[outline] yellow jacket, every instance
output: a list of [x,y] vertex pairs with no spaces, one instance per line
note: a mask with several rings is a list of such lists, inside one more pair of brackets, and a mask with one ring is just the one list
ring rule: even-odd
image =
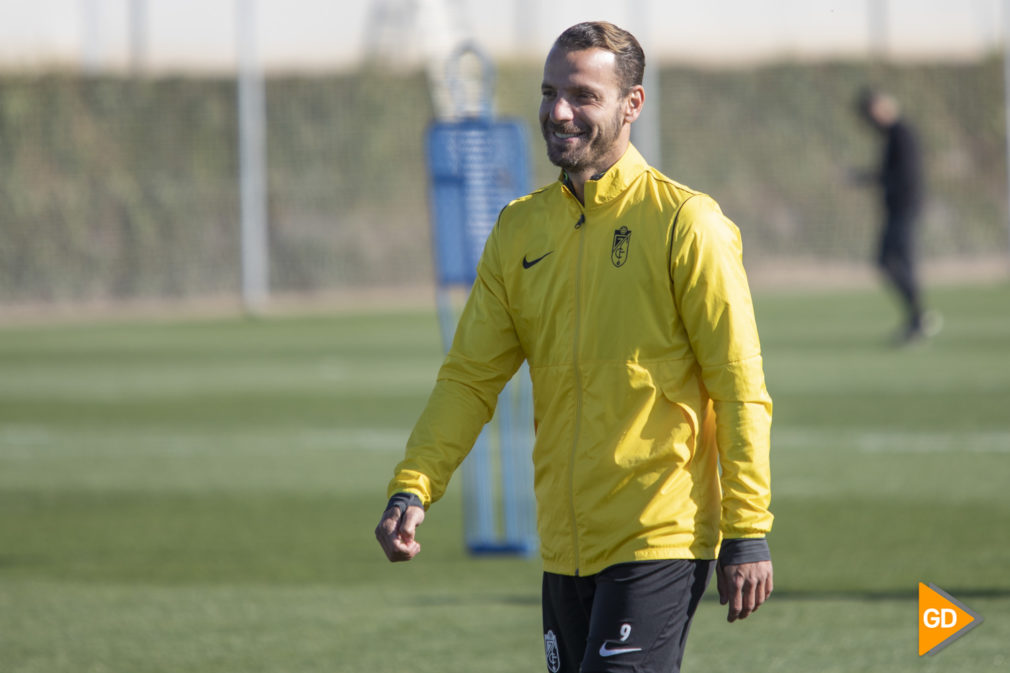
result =
[[742,263],[739,231],[710,197],[680,185],[648,166],[634,146],[598,180],[586,182],[584,207],[560,180],[505,207],[485,247],[475,282],[433,392],[408,441],[406,452],[388,491],[416,493],[426,506],[442,497],[450,477],[492,415],[499,391],[526,358],[533,384],[536,439],[533,454],[539,537],[546,572],[591,575],[615,563],[643,560],[716,557],[721,538],[761,538],[771,529],[769,443],[772,403],[765,386],[759,342],[748,285]]

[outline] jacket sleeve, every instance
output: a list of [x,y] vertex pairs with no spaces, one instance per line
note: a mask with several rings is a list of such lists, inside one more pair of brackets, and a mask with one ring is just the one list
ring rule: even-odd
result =
[[477,277],[460,317],[450,350],[439,371],[436,383],[424,409],[408,440],[404,460],[397,465],[386,495],[400,492],[413,493],[420,497],[425,508],[442,497],[452,474],[471,449],[483,426],[492,418],[500,392],[519,367],[524,358],[509,311],[503,281],[498,247],[500,226],[496,226],[490,235],[477,269]]
[[766,389],[760,347],[750,292],[742,261],[742,247],[738,228],[724,216],[715,202],[705,195],[696,195],[685,202],[676,218],[671,249],[671,271],[675,299],[715,411],[715,435],[720,463],[721,501],[721,533],[727,539],[761,537],[770,531],[773,517],[770,511],[770,464],[769,460],[772,401]]

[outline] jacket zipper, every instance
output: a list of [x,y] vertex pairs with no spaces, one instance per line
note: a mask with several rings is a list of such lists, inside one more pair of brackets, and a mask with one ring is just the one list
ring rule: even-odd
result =
[[569,476],[569,500],[571,516],[575,567],[575,575],[579,576],[580,556],[574,491],[575,481],[574,474],[576,453],[581,427],[582,403],[582,385],[578,354],[579,350],[581,312],[580,308],[581,296],[581,279],[584,243],[585,236],[581,232],[586,219],[584,212],[574,226],[579,236],[574,297],[575,304],[573,338],[573,365],[576,400],[575,421],[575,427],[570,455]]

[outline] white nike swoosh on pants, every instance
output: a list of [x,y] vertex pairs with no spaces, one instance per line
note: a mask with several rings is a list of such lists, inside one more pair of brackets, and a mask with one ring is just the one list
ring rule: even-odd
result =
[[642,648],[637,647],[631,648],[615,648],[609,649],[606,642],[604,642],[599,649],[599,655],[602,657],[606,657],[635,652],[642,651]]

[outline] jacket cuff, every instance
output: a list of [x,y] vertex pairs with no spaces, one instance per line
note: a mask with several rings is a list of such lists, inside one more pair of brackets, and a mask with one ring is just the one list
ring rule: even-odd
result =
[[719,564],[723,566],[764,561],[771,561],[771,556],[767,538],[741,538],[724,540],[719,553]]
[[386,511],[392,508],[398,508],[402,517],[408,507],[415,506],[423,508],[423,504],[419,496],[415,494],[406,492],[398,492],[391,497],[386,507]]

